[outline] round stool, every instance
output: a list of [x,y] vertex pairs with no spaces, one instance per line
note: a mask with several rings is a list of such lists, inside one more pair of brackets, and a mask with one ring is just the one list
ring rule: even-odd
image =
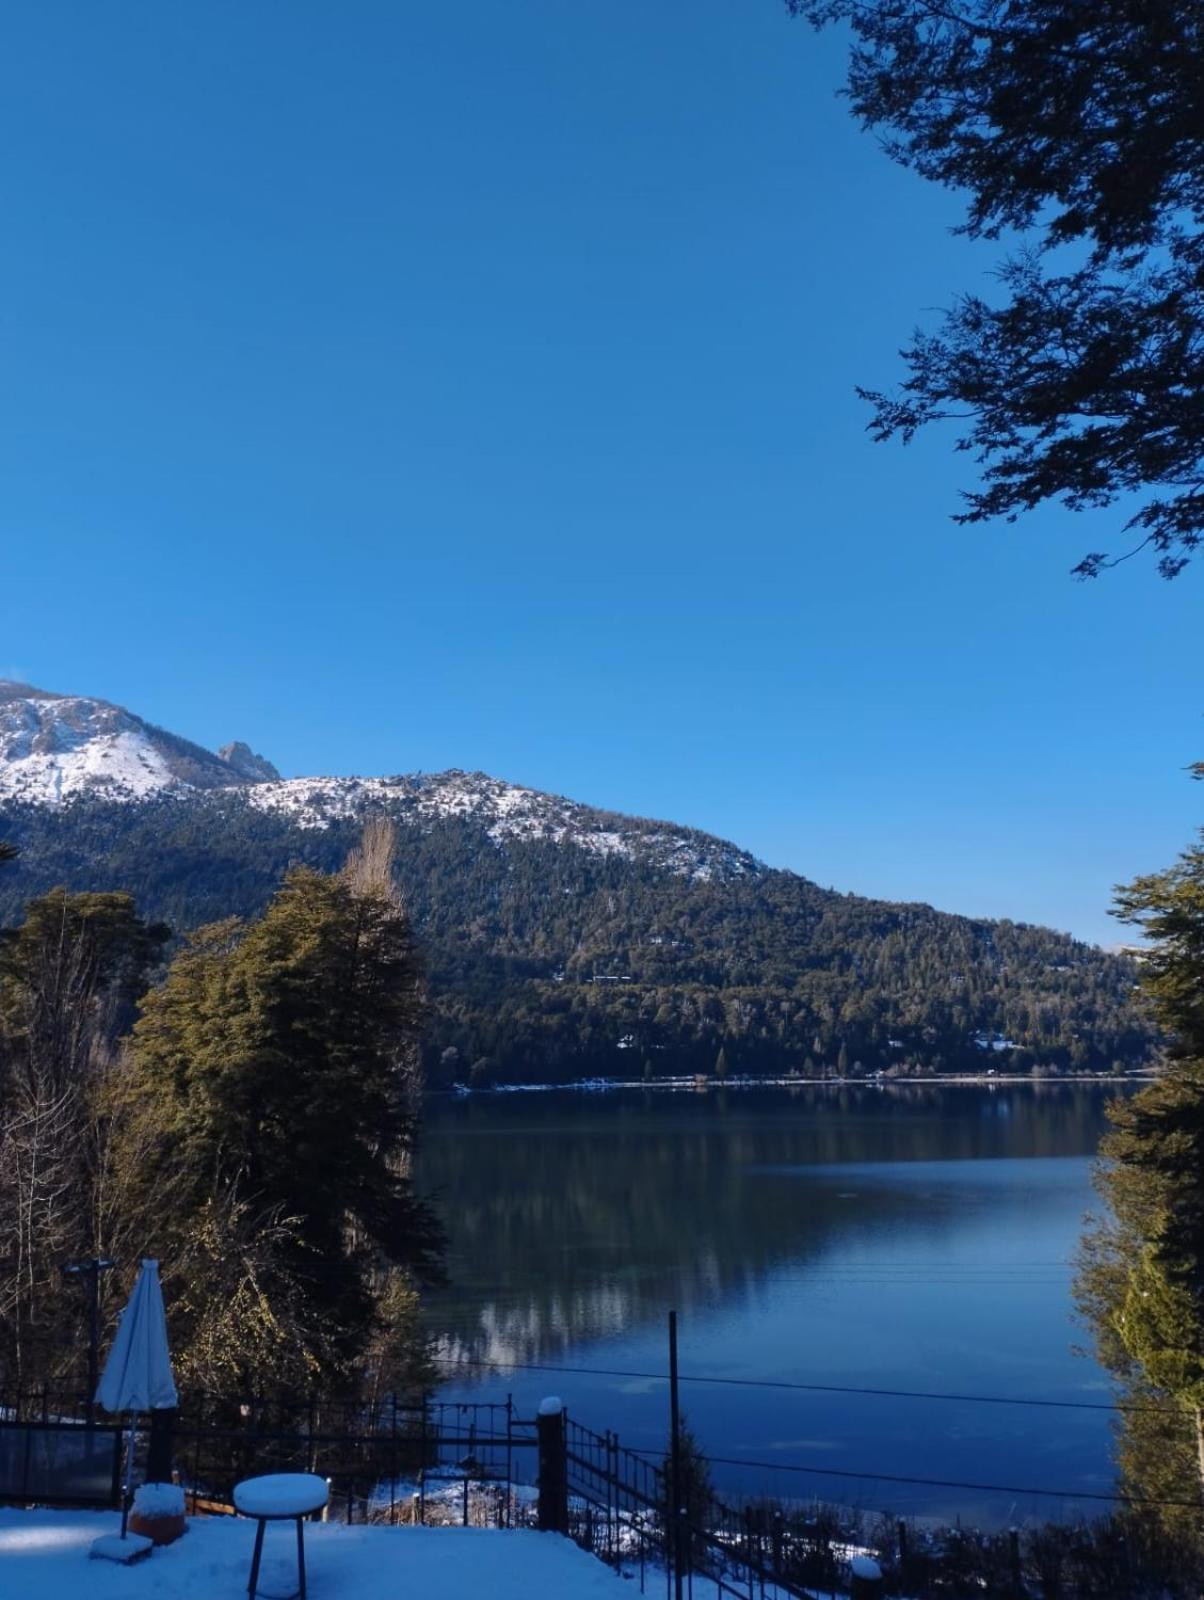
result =
[[258,1522],[248,1590],[251,1600],[255,1600],[266,1522],[276,1520],[294,1520],[296,1524],[299,1587],[290,1597],[263,1597],[263,1600],[306,1600],[306,1581],[303,1538],[304,1518],[326,1506],[328,1499],[328,1485],[324,1478],[311,1473],[265,1474],[235,1484],[233,1498],[236,1511]]

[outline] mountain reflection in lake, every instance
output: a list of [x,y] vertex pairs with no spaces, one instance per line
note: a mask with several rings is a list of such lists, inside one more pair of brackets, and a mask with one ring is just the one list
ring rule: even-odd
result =
[[[1048,1083],[1031,1086],[871,1087],[505,1095],[431,1100],[418,1179],[438,1199],[449,1229],[453,1286],[432,1299],[428,1318],[447,1358],[487,1364],[449,1372],[448,1392],[512,1393],[525,1412],[554,1391],[587,1426],[616,1430],[627,1445],[660,1450],[666,1437],[666,1385],[653,1379],[520,1371],[522,1363],[665,1372],[665,1313],[680,1311],[682,1372],[738,1379],[1106,1402],[1111,1395],[1101,1370],[1070,1347],[1086,1336],[1071,1320],[1070,1261],[1091,1196],[1090,1173],[1109,1089]],[[693,1384],[682,1395],[691,1424],[709,1454],[771,1464],[715,1470],[720,1486],[1002,1522],[1029,1514],[1055,1517],[1100,1509],[1088,1502],[894,1484],[887,1475],[1098,1492],[1110,1490],[1109,1413]],[[825,1469],[808,1476],[774,1470],[778,1461]],[[872,1482],[834,1476],[836,1471],[882,1473]]]

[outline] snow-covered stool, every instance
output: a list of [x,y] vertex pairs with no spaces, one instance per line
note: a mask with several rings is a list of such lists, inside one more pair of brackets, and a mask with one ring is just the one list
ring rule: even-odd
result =
[[266,1525],[268,1521],[293,1519],[296,1523],[299,1588],[289,1597],[264,1597],[264,1600],[305,1600],[306,1586],[303,1535],[304,1518],[326,1506],[328,1498],[328,1486],[325,1478],[310,1473],[270,1474],[243,1480],[234,1486],[233,1499],[236,1511],[258,1522],[248,1590],[251,1600],[255,1600]]

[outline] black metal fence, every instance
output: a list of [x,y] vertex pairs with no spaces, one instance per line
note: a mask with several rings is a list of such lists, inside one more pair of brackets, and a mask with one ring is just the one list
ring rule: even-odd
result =
[[500,1403],[465,1403],[422,1397],[412,1400],[391,1396],[368,1402],[257,1396],[238,1400],[201,1395],[179,1412],[173,1431],[175,1457],[195,1509],[220,1509],[231,1504],[233,1485],[242,1478],[269,1471],[311,1471],[328,1479],[332,1496],[328,1515],[349,1522],[372,1521],[516,1526],[530,1519],[534,1498],[535,1449],[534,1423],[519,1420],[511,1400]]
[[[539,1515],[539,1458],[537,1420],[519,1417],[512,1402],[461,1402],[425,1396],[346,1400],[288,1395],[221,1396],[195,1393],[188,1396],[172,1423],[172,1454],[192,1512],[229,1511],[235,1483],[243,1478],[271,1471],[309,1471],[325,1477],[330,1485],[329,1517],[355,1522],[520,1526],[558,1525]],[[720,1593],[742,1600],[799,1600],[807,1593],[788,1565],[797,1550],[756,1507],[737,1510],[685,1483],[676,1517],[669,1512],[670,1486],[662,1465],[562,1415],[556,1418],[562,1460],[557,1468],[566,1532],[585,1548],[640,1583],[641,1590],[666,1585],[671,1595],[678,1570],[687,1595],[697,1574],[709,1578]],[[88,1413],[84,1389],[72,1386],[0,1396],[0,1414],[9,1421],[79,1430]],[[139,1434],[138,1451],[146,1452],[148,1432]]]
[[[330,1517],[349,1522],[555,1527],[638,1584],[641,1593],[741,1600],[804,1600],[848,1589],[850,1556],[872,1550],[883,1569],[885,1595],[934,1600],[971,1592],[989,1600],[1037,1595],[1065,1600],[1106,1600],[1199,1595],[1195,1556],[1175,1554],[1156,1523],[1119,1515],[1080,1526],[988,1534],[959,1529],[932,1530],[828,1507],[765,1502],[728,1505],[714,1496],[696,1469],[685,1469],[676,1493],[663,1460],[622,1446],[616,1434],[594,1432],[561,1412],[535,1419],[520,1418],[511,1402],[471,1403],[426,1396],[334,1401],[318,1397],[190,1395],[174,1420],[172,1454],[192,1512],[228,1512],[238,1479],[275,1470],[314,1471],[330,1481]],[[120,1432],[108,1418],[90,1420],[84,1385],[0,1393],[0,1500],[117,1504]],[[147,1449],[150,1429],[143,1427],[138,1450]]]
[[[534,1521],[536,1456],[534,1423],[519,1420],[512,1402],[464,1403],[423,1396],[349,1400],[276,1394],[235,1397],[191,1393],[171,1419],[171,1455],[193,1513],[230,1511],[234,1484],[244,1477],[272,1471],[311,1471],[325,1477],[330,1485],[329,1517],[344,1521],[446,1523],[515,1526]],[[118,1431],[102,1412],[104,1426],[86,1427],[92,1416],[85,1385],[66,1381],[62,1386],[0,1391],[0,1426],[25,1440],[29,1429],[69,1437],[94,1432],[110,1444]],[[0,1481],[0,1499],[57,1498],[30,1480],[31,1494],[15,1481]],[[134,1445],[139,1466],[144,1463],[150,1437],[150,1419],[143,1415]]]
[[695,1578],[706,1580],[707,1592],[742,1600],[810,1600],[812,1582],[833,1590],[846,1562],[825,1528],[810,1536],[806,1529],[787,1530],[781,1514],[762,1506],[729,1507],[686,1471],[675,1494],[668,1466],[621,1446],[616,1434],[598,1434],[566,1416],[563,1423],[568,1489],[568,1532],[577,1542],[626,1575],[638,1579],[643,1593],[653,1584],[669,1595],[694,1596]]

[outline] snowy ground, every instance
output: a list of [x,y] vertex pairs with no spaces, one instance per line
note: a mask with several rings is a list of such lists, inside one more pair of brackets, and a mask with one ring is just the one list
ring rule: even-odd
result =
[[[600,1562],[558,1535],[520,1530],[349,1527],[335,1524],[307,1524],[305,1540],[309,1596],[316,1600],[395,1600],[402,1594],[432,1600],[621,1600],[623,1593],[638,1594],[638,1585],[625,1586]],[[116,1514],[0,1508],[0,1595],[5,1600],[110,1600],[240,1600],[246,1595],[255,1526],[250,1520],[214,1517],[191,1518],[186,1536],[129,1568],[88,1558],[92,1539],[120,1528]],[[260,1588],[273,1596],[295,1591],[295,1535],[290,1524],[269,1525],[260,1577]]]

